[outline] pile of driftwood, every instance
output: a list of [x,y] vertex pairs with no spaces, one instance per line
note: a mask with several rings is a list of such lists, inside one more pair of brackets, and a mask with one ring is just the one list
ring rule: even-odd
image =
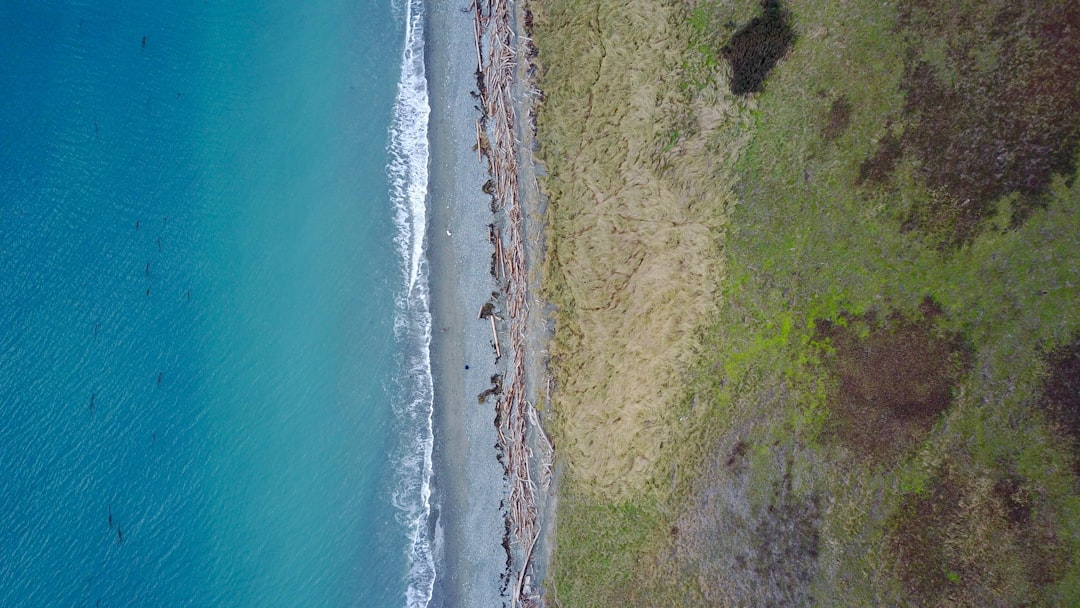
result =
[[[481,112],[476,131],[478,156],[485,159],[490,178],[483,190],[492,196],[492,212],[504,214],[502,231],[491,226],[489,235],[495,248],[492,271],[501,284],[507,318],[503,321],[509,334],[509,353],[505,353],[498,345],[498,335],[494,336],[497,355],[510,354],[495,415],[499,447],[509,486],[506,504],[507,530],[511,536],[506,543],[510,565],[508,582],[512,582],[511,606],[538,607],[540,603],[538,586],[530,583],[530,568],[540,532],[537,516],[537,490],[530,464],[533,456],[528,443],[530,425],[545,444],[542,468],[549,472],[551,451],[526,394],[526,355],[527,279],[522,204],[519,182],[517,123],[512,95],[516,72],[516,46],[520,41],[514,27],[513,4],[508,0],[474,0],[472,8],[475,14],[474,31],[478,64],[476,73]],[[489,313],[494,335],[497,317]]]

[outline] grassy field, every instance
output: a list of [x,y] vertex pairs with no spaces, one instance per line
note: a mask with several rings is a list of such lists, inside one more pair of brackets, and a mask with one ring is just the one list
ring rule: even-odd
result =
[[[630,3],[543,2],[535,29],[547,98],[539,122],[550,208],[546,286],[558,309],[553,353],[555,431],[563,467],[550,600],[555,605],[1080,605],[1080,396],[1080,186],[1075,177],[1080,136],[1080,10],[1074,2],[943,2],[923,0],[896,7],[870,2],[791,1],[770,10],[791,29],[793,43],[762,80],[732,79],[732,66],[763,66],[736,40],[749,30],[775,46],[788,42],[780,23],[756,2]],[[618,222],[646,216],[680,228]],[[651,268],[639,281],[625,268]]]

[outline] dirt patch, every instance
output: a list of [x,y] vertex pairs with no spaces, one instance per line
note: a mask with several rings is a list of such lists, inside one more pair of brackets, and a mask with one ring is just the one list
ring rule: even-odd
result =
[[1037,497],[1024,478],[1008,470],[971,475],[951,466],[943,466],[932,473],[925,489],[903,495],[888,525],[888,544],[896,573],[913,604],[924,606],[942,605],[975,606],[1004,605],[1039,605],[1048,587],[1064,575],[1067,562],[1047,512],[1037,509]]
[[1049,370],[1045,381],[1040,405],[1057,428],[1071,440],[1071,448],[1074,455],[1073,471],[1080,475],[1080,336],[1076,336],[1073,341],[1051,352],[1049,356]]
[[958,4],[941,0],[924,0],[900,4],[900,33],[910,41],[902,87],[906,96],[903,150],[917,162],[919,176],[933,194],[910,210],[908,225],[941,238],[947,246],[970,242],[994,212],[998,198],[1015,192],[1021,195],[1012,212],[1011,222],[1019,224],[1036,205],[1056,174],[1073,176],[1080,133],[1080,5],[1070,1],[1042,1],[971,3]]
[[901,140],[889,131],[879,142],[875,153],[861,164],[857,181],[857,185],[862,185],[868,183],[882,183],[886,182],[903,154]]
[[753,19],[735,33],[731,40],[721,51],[722,56],[730,63],[732,70],[730,85],[732,94],[743,95],[763,90],[764,82],[769,73],[783,57],[787,54],[794,42],[795,36],[790,24],[790,17],[777,0],[764,0],[762,4],[763,14]]
[[852,110],[852,105],[846,96],[841,96],[833,101],[830,107],[821,135],[824,140],[828,142],[834,141],[840,137],[847,129],[850,123]]
[[940,314],[940,309],[931,299],[923,302],[921,319],[909,319],[895,312],[881,318],[875,313],[842,317],[839,322],[818,321],[817,337],[828,343],[826,365],[836,381],[829,402],[830,415],[825,428],[826,437],[848,448],[858,456],[888,463],[912,446],[929,431],[937,417],[951,405],[954,387],[970,366],[970,352],[958,335],[941,335],[934,330],[933,319]]

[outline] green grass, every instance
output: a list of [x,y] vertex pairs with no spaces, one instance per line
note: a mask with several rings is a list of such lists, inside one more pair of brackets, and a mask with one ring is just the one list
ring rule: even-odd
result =
[[[998,211],[970,242],[947,247],[948,217],[933,230],[908,230],[904,223],[935,193],[920,181],[918,161],[905,155],[887,183],[857,185],[861,165],[888,132],[899,136],[913,119],[904,113],[903,60],[910,39],[897,34],[895,9],[883,3],[787,2],[798,37],[791,53],[765,81],[765,91],[739,108],[744,118],[732,129],[750,128],[750,141],[735,165],[724,160],[722,141],[714,154],[715,175],[739,174],[738,203],[729,211],[718,317],[703,333],[699,363],[687,372],[686,393],[673,417],[681,421],[679,434],[659,457],[658,474],[638,495],[613,505],[573,492],[561,495],[554,569],[557,606],[602,606],[632,598],[639,605],[742,605],[814,597],[816,605],[904,605],[921,598],[904,572],[939,558],[944,585],[962,602],[1080,605],[1080,504],[1068,446],[1035,408],[1045,373],[1045,354],[1080,333],[1080,184],[1058,178],[1023,223],[1013,222],[1009,196],[993,204]],[[928,295],[944,309],[933,328],[942,334],[958,334],[972,349],[971,367],[955,388],[952,405],[900,458],[883,463],[862,459],[827,434],[837,384],[827,365],[831,345],[817,333],[822,319],[838,324],[872,311],[915,316]],[[757,2],[698,2],[686,12],[689,46],[682,68],[687,99],[698,99],[726,83],[716,54],[731,32],[755,14]],[[962,499],[958,507],[931,523],[952,543],[937,557],[913,549],[902,555],[904,515],[944,483]],[[1015,477],[1031,507],[1030,523],[1010,526],[1001,513],[1010,503],[992,489]],[[775,588],[758,560],[764,537],[803,569],[768,566],[784,588]],[[842,132],[823,137],[834,101],[843,97],[850,106],[850,120]],[[664,155],[677,148],[684,129],[673,128],[659,147]],[[786,526],[805,532],[799,543],[777,531]],[[1045,565],[1033,564],[1036,546],[1049,547]],[[925,57],[942,59],[942,47],[920,49]],[[1003,551],[984,551],[996,541]],[[746,133],[724,132],[734,141]]]
[[615,600],[651,605],[664,595],[664,582],[652,568],[653,556],[667,544],[670,531],[656,503],[647,499],[615,504],[601,504],[591,497],[564,493],[561,497],[553,606],[608,606]]
[[[950,556],[987,576],[1014,582],[1012,587],[992,590],[981,599],[1040,598],[1046,604],[1076,602],[1077,551],[1068,516],[1076,499],[1076,481],[1069,472],[1065,450],[1032,411],[1040,386],[1044,353],[1080,332],[1080,186],[1057,179],[1045,204],[1016,229],[1000,221],[965,247],[943,250],[931,235],[903,230],[902,221],[911,205],[929,195],[914,177],[909,158],[892,185],[856,187],[859,165],[902,112],[903,41],[891,33],[895,16],[879,3],[852,3],[843,10],[828,2],[791,2],[799,38],[790,57],[779,65],[757,102],[756,130],[740,165],[740,201],[731,215],[726,251],[728,279],[719,320],[710,338],[712,357],[701,366],[695,389],[715,402],[700,424],[718,439],[735,428],[752,424],[751,442],[785,445],[817,463],[795,475],[798,481],[832,498],[822,515],[822,564],[827,564],[813,582],[819,605],[868,605],[905,599],[885,535],[902,497],[922,490],[944,454],[958,455],[956,478],[966,483],[992,477],[1008,467],[1020,468],[1059,544],[1068,572],[1039,589],[1022,585],[1023,555],[975,556],[976,546]],[[938,329],[960,333],[974,347],[975,365],[959,387],[954,404],[914,453],[894,467],[870,466],[820,438],[819,427],[829,415],[814,336],[815,321],[869,311],[914,313],[922,297],[933,296],[946,311]],[[843,95],[853,107],[849,127],[831,143],[821,136],[832,101]],[[783,475],[780,468],[751,468],[752,483],[766,485]],[[763,398],[781,387],[795,387],[786,403]],[[963,528],[957,542],[973,542],[980,534]],[[966,594],[978,582],[970,579],[951,583]],[[968,513],[957,515],[966,527],[978,512],[971,504]],[[737,542],[719,550],[739,551]]]

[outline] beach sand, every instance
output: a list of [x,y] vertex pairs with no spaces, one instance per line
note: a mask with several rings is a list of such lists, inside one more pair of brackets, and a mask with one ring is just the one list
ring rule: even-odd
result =
[[479,405],[477,395],[491,386],[491,376],[497,372],[489,322],[477,319],[477,313],[498,287],[489,272],[492,250],[488,237],[488,225],[494,221],[489,198],[481,189],[488,176],[472,147],[475,142],[476,101],[469,94],[475,87],[476,56],[473,41],[472,16],[457,3],[429,4],[427,63],[432,112],[430,126],[431,150],[428,241],[433,321],[432,357],[435,387],[434,489],[439,511],[437,521],[442,533],[442,547],[432,606],[501,606],[501,578],[507,563],[503,548],[504,517],[500,504],[506,492],[502,466],[497,462],[494,400]]

